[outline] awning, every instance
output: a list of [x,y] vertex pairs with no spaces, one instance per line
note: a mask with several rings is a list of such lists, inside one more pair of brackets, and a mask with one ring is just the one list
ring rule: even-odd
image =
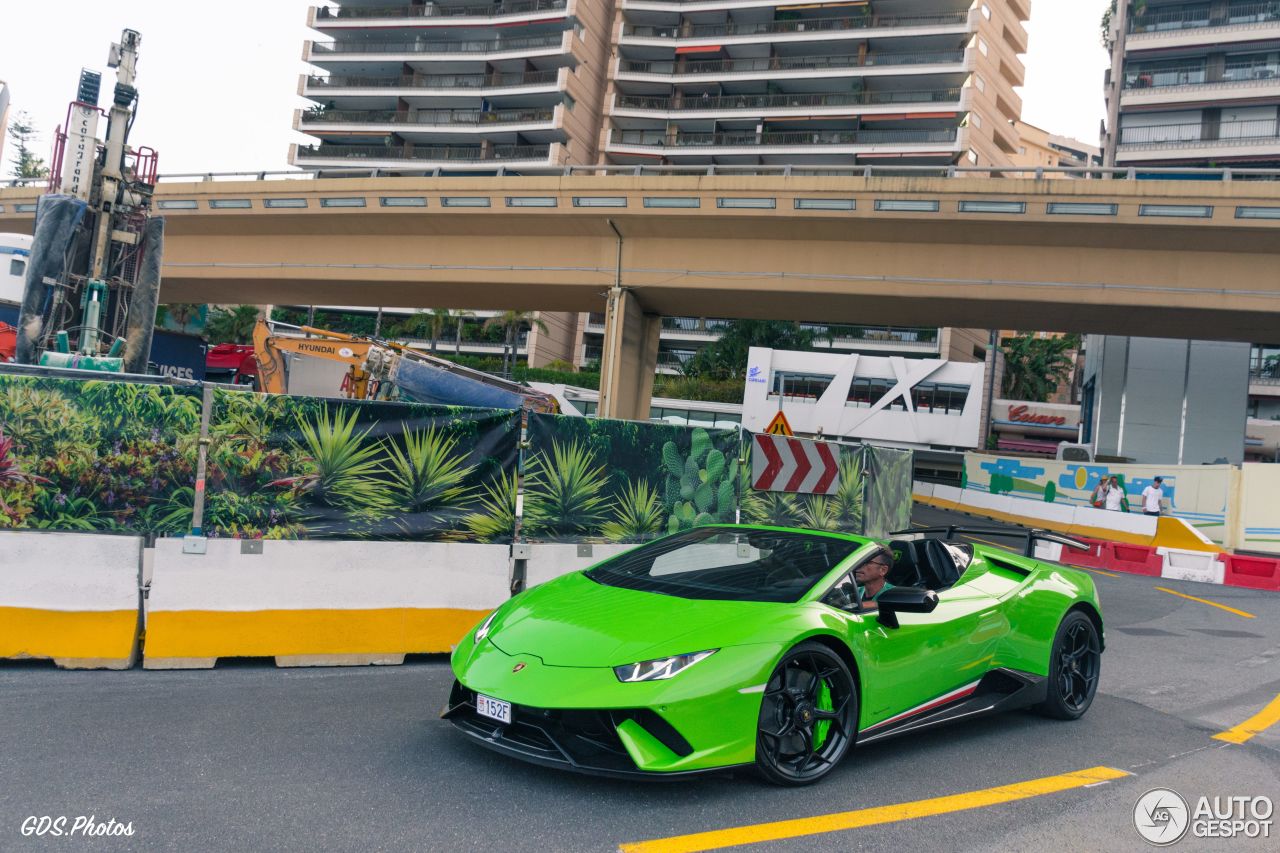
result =
[[689,46],[676,48],[675,55],[682,55],[700,53],[713,53],[718,52],[722,49],[722,45],[708,45],[704,46]]
[[955,118],[959,115],[954,112],[939,112],[937,113],[912,113],[890,114],[872,114],[863,116],[863,122],[880,121],[888,121],[918,119],[948,119]]

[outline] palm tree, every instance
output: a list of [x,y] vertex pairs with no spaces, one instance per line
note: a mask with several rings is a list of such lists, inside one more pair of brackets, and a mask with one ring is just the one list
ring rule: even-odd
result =
[[536,327],[543,332],[547,332],[547,325],[539,319],[536,312],[520,311],[507,311],[485,320],[484,328],[498,327],[505,330],[505,336],[503,352],[503,367],[504,375],[509,375],[511,371],[511,364],[514,360],[517,334],[526,327]]
[[1001,392],[1006,399],[1045,402],[1069,376],[1073,363],[1071,351],[1079,348],[1079,338],[1075,334],[1054,338],[1039,338],[1028,335],[1020,335],[1004,341],[1005,369]]
[[433,308],[427,311],[420,311],[416,312],[398,326],[399,335],[426,337],[430,342],[430,352],[434,354],[437,350],[437,343],[442,333],[446,323],[453,319],[453,313],[448,309]]
[[220,308],[212,312],[206,324],[206,335],[211,344],[223,343],[245,344],[250,343],[260,310],[254,305],[237,305],[228,310]]
[[459,355],[462,336],[464,318],[474,317],[474,313],[466,310],[457,310],[452,312],[452,316],[456,323],[455,346],[455,355]]

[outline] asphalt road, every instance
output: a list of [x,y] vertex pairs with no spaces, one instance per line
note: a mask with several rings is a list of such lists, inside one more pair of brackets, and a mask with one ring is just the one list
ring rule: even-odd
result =
[[[1186,797],[1266,794],[1280,800],[1280,723],[1243,744],[1226,744],[1210,737],[1254,715],[1280,693],[1280,594],[1098,573],[1107,631],[1101,690],[1090,713],[1074,724],[1048,720],[1023,711],[858,749],[822,784],[801,790],[778,789],[743,773],[680,783],[631,783],[583,777],[522,764],[472,745],[437,716],[452,680],[445,660],[433,658],[399,667],[281,670],[256,662],[188,672],[65,672],[36,664],[0,666],[0,850],[362,850],[608,851],[630,842],[884,806],[958,794],[1106,765],[1132,774],[1116,781],[945,814],[755,845],[750,850],[1145,850],[1131,822],[1135,800],[1151,787],[1169,786]],[[34,838],[20,834],[24,818],[45,815],[132,822],[130,838]],[[1276,850],[1272,840],[1182,841],[1175,850]],[[1157,586],[1231,606],[1254,619],[1158,590]],[[916,523],[936,524],[948,515],[924,508]]]

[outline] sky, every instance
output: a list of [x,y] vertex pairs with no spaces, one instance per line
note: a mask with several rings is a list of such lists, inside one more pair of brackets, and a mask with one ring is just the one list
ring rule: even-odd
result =
[[[287,170],[288,145],[310,139],[291,130],[293,111],[309,103],[296,94],[299,75],[308,70],[300,55],[310,32],[305,26],[307,8],[320,0],[222,0],[207,4],[178,0],[45,0],[31,4],[5,0],[0,5],[0,77],[11,89],[10,122],[18,111],[27,111],[40,134],[31,147],[47,161],[54,129],[64,123],[67,105],[74,97],[81,67],[103,72],[101,105],[108,104],[116,76],[105,64],[109,47],[127,27],[142,33],[138,66],[139,112],[129,142],[159,150],[161,174]],[[1108,59],[1098,40],[1098,21],[1108,0],[1031,0],[1023,119],[1044,129],[1096,144],[1103,113],[1102,78]],[[12,143],[6,142],[3,177],[12,174]]]

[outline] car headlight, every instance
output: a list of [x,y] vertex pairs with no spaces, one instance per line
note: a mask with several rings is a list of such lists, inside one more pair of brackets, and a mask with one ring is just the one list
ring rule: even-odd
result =
[[690,653],[614,667],[615,674],[621,682],[643,682],[669,679],[686,669],[710,656],[717,650],[713,649],[694,653]]
[[488,633],[491,625],[497,614],[496,609],[475,629],[474,638],[474,642],[478,643],[484,640]]

